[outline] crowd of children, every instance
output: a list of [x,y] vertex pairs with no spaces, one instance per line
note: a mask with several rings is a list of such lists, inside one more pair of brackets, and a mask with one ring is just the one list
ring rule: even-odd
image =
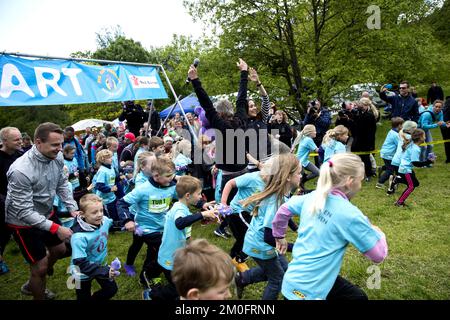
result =
[[[182,120],[174,119],[173,127],[167,126],[165,137],[136,137],[130,132],[120,139],[99,134],[87,149],[92,167],[89,187],[79,201],[80,215],[72,216],[56,196],[54,204],[55,212],[73,232],[70,243],[72,251],[71,268],[73,276],[80,284],[76,290],[76,299],[111,299],[119,289],[114,279],[120,274],[120,266],[107,263],[107,242],[109,232],[131,232],[130,244],[123,268],[126,276],[133,277],[138,273],[145,300],[205,299],[226,299],[231,297],[229,287],[235,282],[239,299],[245,287],[258,282],[267,282],[261,299],[276,300],[281,292],[286,299],[368,299],[364,291],[339,275],[346,248],[350,243],[376,264],[384,260],[388,251],[386,237],[350,200],[357,194],[368,173],[364,158],[348,152],[349,128],[339,125],[327,131],[320,146],[315,144],[316,128],[313,124],[305,125],[293,145],[277,153],[248,155],[248,163],[214,166],[218,146],[210,136],[200,134],[197,144],[181,137]],[[403,206],[419,183],[412,167],[430,166],[435,161],[430,148],[421,147],[422,142],[430,141],[429,130],[438,126],[448,126],[442,120],[440,112],[442,101],[436,101],[431,110],[423,112],[418,123],[397,117],[392,118],[392,128],[388,133],[381,149],[382,165],[376,186],[383,189],[388,181],[387,194],[393,194],[401,183],[407,186],[394,205]],[[253,100],[245,100],[246,108],[239,107],[239,114],[227,113],[225,104],[215,112],[191,65],[192,82],[213,129],[234,130],[261,127]],[[203,240],[192,240],[192,224],[199,222],[220,224],[215,234],[225,234],[226,225],[230,228],[235,241],[229,254]],[[67,143],[63,150],[65,169],[73,193],[81,190],[77,147]],[[238,64],[241,72],[241,89],[245,88],[248,74],[261,85],[255,72],[241,60]],[[198,150],[211,161],[206,171],[203,167],[195,170],[194,155]],[[142,269],[137,272],[135,262],[144,243],[146,251]],[[287,225],[299,234],[294,244],[285,241]],[[317,178],[316,190],[307,190],[305,183]],[[92,295],[90,285],[95,278],[101,288]],[[256,267],[249,268],[246,262],[251,257]],[[268,103],[267,93],[262,89],[264,105]],[[285,252],[292,251],[292,260],[288,262]],[[299,226],[290,218],[299,216]],[[317,154],[317,161],[312,160],[312,153]],[[161,283],[161,273],[165,278],[165,285]],[[195,178],[195,172],[204,172]]]

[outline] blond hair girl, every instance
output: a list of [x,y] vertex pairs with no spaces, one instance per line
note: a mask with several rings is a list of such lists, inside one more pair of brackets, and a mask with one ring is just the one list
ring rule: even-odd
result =
[[263,167],[267,172],[261,172],[261,176],[266,183],[264,190],[249,197],[242,205],[246,207],[251,204],[255,205],[253,212],[254,215],[250,223],[244,239],[243,252],[253,258],[258,265],[256,268],[243,272],[239,273],[237,284],[241,288],[251,283],[258,282],[262,280],[261,278],[266,278],[268,282],[262,297],[263,300],[276,300],[281,289],[281,284],[284,272],[287,267],[287,261],[283,254],[277,255],[275,248],[275,241],[272,236],[272,220],[277,210],[291,190],[297,187],[300,181],[301,166],[295,155],[289,153],[276,156],[267,162]]
[[349,242],[374,263],[380,263],[387,255],[388,249],[384,233],[378,228],[372,225],[367,217],[349,201],[361,189],[361,183],[364,178],[364,165],[358,156],[350,153],[341,153],[334,155],[322,165],[316,190],[304,196],[294,196],[279,208],[272,223],[272,233],[276,240],[276,246],[280,253],[284,253],[288,247],[285,239],[285,235],[289,219],[296,213],[300,218],[300,224],[298,230],[298,236],[292,251],[292,259],[284,275],[282,285],[282,295],[289,300],[347,299],[367,300],[367,296],[361,289],[339,275],[345,252]]
[[[319,175],[319,170],[314,164],[309,161],[309,156],[311,152],[318,152],[318,148],[313,140],[316,136],[316,129],[314,125],[309,124],[304,126],[303,130],[299,133],[299,145],[297,153],[297,157],[302,165],[302,176],[301,187],[303,190],[305,189],[304,184],[308,181],[315,178]],[[306,169],[310,172],[307,176],[306,174]]]
[[339,125],[334,128],[327,131],[323,139],[322,143],[322,147],[324,150],[324,162],[329,160],[331,156],[338,153],[342,153],[346,152],[346,143],[348,139],[349,135],[349,131],[344,125]]
[[148,181],[148,178],[151,177],[152,164],[156,161],[156,157],[154,153],[149,151],[142,151],[137,157],[136,163],[136,167],[134,168],[133,179],[134,177],[135,187],[136,187],[145,182]]

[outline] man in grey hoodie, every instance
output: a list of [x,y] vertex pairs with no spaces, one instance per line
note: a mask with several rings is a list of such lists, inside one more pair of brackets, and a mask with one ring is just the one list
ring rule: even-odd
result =
[[72,232],[69,228],[63,227],[52,210],[52,206],[55,195],[58,195],[73,216],[78,214],[78,207],[68,186],[68,179],[63,172],[64,162],[62,153],[63,131],[59,126],[53,123],[48,122],[39,125],[36,130],[34,138],[35,144],[26,154],[15,161],[7,172],[8,184],[6,203],[6,222],[13,232],[14,237],[24,257],[30,264],[30,280],[22,286],[22,293],[32,295],[36,299],[54,298],[54,294],[46,289],[46,275],[52,275],[54,263],[65,255],[66,249],[64,241],[70,239]]

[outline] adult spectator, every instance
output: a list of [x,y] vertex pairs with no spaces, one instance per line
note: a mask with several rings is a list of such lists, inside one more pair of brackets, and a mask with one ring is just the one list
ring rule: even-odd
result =
[[352,148],[352,152],[364,152],[364,154],[359,155],[364,164],[365,169],[366,181],[370,181],[370,177],[372,176],[372,167],[370,159],[370,154],[369,152],[375,149],[376,120],[375,115],[371,112],[369,103],[359,102],[357,104],[357,108],[354,112],[354,127]]
[[91,127],[86,127],[85,132],[82,136],[81,144],[85,147],[86,146],[86,142],[88,138],[92,135],[92,131]]
[[9,270],[3,259],[3,253],[11,235],[11,231],[7,227],[5,223],[5,202],[7,191],[7,185],[8,185],[6,173],[13,162],[23,154],[22,149],[22,136],[19,130],[14,127],[6,127],[0,130],[0,139],[2,144],[0,150],[0,275],[7,273]]
[[329,128],[331,124],[331,114],[328,109],[324,106],[322,107],[320,100],[315,100],[310,103],[307,112],[303,121],[303,126],[310,124],[314,125],[316,128],[316,137],[314,141],[316,145],[320,146],[322,142],[323,137]]
[[308,107],[307,112],[303,121],[303,126],[310,124],[314,125],[316,129],[316,137],[313,139],[316,145],[319,146],[319,152],[320,158],[316,156],[314,158],[316,166],[318,166],[321,164],[319,159],[323,159],[323,150],[321,146],[323,138],[325,134],[328,130],[331,124],[331,114],[329,110],[324,106],[322,107],[319,100],[315,100],[310,102]]
[[431,86],[428,91],[427,96],[427,101],[428,105],[433,104],[435,100],[444,100],[444,93],[441,87],[437,85],[436,81],[433,81]]
[[122,112],[118,119],[121,121],[127,120],[127,126],[130,132],[132,132],[135,136],[139,136],[140,129],[145,121],[145,114],[141,106],[134,103],[134,101],[126,101],[123,106]]
[[64,160],[61,152],[64,139],[63,130],[56,124],[48,122],[40,125],[36,129],[34,138],[35,144],[32,149],[13,163],[7,173],[8,183],[8,189],[6,201],[6,222],[13,231],[14,237],[25,259],[30,265],[30,280],[21,287],[22,294],[30,294],[36,299],[54,298],[54,294],[46,289],[46,275],[53,275],[53,267],[57,260],[63,257],[67,251],[64,241],[69,240],[72,234],[70,229],[62,226],[51,208],[56,194],[60,199],[73,217],[77,215],[77,205],[73,198],[67,177],[64,173]]
[[274,120],[273,118],[270,122],[269,120],[269,131],[271,135],[274,130],[279,133],[274,137],[285,144],[290,148],[292,144],[292,131],[291,126],[287,123],[288,119],[286,113],[280,110],[277,110],[274,115]]
[[64,139],[62,147],[63,148],[68,144],[72,145],[76,149],[75,153],[75,157],[77,161],[78,165],[79,175],[80,187],[83,189],[87,187],[86,174],[86,170],[85,159],[87,159],[87,156],[82,146],[79,141],[75,138],[74,129],[73,127],[66,127],[64,130]]
[[[443,111],[442,109],[443,115],[443,121],[447,123],[448,124],[450,124],[450,96],[447,96],[445,101]],[[444,140],[450,140],[450,129],[447,125],[446,127],[440,127],[441,129],[442,136]],[[445,163],[450,163],[450,142],[445,142],[444,145],[446,157]]]
[[417,122],[419,118],[418,102],[415,100],[409,92],[409,83],[406,81],[402,81],[399,86],[400,94],[394,93],[388,96],[386,93],[388,90],[385,85],[381,87],[380,94],[380,98],[388,103],[392,106],[392,110],[391,117],[400,117],[405,120],[411,120]]

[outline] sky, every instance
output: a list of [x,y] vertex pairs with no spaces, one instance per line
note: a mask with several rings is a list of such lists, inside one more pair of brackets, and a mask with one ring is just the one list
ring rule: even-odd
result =
[[139,42],[147,49],[166,45],[171,42],[173,34],[192,36],[195,40],[201,37],[203,30],[203,26],[200,22],[194,23],[192,18],[184,7],[181,0],[0,0],[0,51],[60,57],[68,57],[72,53],[78,51],[96,51],[96,34],[104,28],[120,25],[125,36]]

